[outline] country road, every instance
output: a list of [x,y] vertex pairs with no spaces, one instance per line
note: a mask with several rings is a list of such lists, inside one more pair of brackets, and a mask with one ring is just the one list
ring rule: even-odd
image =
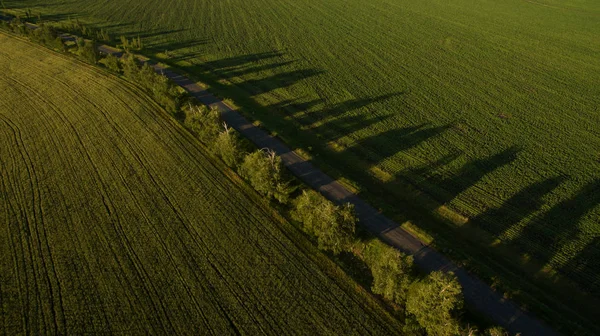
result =
[[[519,332],[523,335],[559,335],[555,331],[538,319],[520,309],[514,302],[505,299],[486,284],[455,264],[438,252],[424,244],[418,239],[403,229],[396,223],[382,214],[376,209],[293,151],[284,143],[253,124],[242,115],[207,91],[191,79],[172,70],[150,62],[156,71],[161,73],[186,90],[192,96],[207,106],[218,108],[224,121],[260,148],[271,148],[281,157],[284,164],[294,175],[311,187],[320,192],[328,199],[339,204],[348,202],[354,205],[359,219],[359,224],[387,243],[413,256],[418,267],[427,272],[439,270],[456,274],[462,286],[466,303],[512,333]],[[115,53],[112,48],[101,46],[100,51]]]
[[[354,205],[359,219],[359,224],[379,238],[402,251],[414,256],[415,264],[426,272],[438,270],[455,273],[463,288],[464,297],[467,304],[510,332],[515,333],[519,332],[523,335],[560,335],[545,323],[519,308],[514,302],[507,300],[491,289],[488,285],[455,264],[434,249],[424,245],[421,241],[403,229],[395,222],[391,220],[309,162],[298,155],[284,143],[253,124],[234,109],[213,95],[189,78],[170,69],[149,61],[155,70],[161,73],[186,90],[192,96],[207,106],[218,108],[222,115],[223,120],[252,142],[259,148],[270,148],[280,155],[285,166],[296,176],[309,186],[320,192],[328,199],[339,204],[348,202]],[[97,48],[101,53],[121,56],[121,52],[107,45],[102,45]],[[74,38],[64,33],[61,37],[65,40]],[[36,29],[31,24],[30,29]]]

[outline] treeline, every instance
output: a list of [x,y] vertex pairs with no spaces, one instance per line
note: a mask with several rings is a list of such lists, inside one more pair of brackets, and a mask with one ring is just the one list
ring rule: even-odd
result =
[[91,64],[96,64],[100,57],[97,48],[96,40],[91,40],[72,36],[63,38],[62,31],[53,24],[42,22],[34,25],[22,20],[18,16],[10,21],[0,20],[0,28],[21,36],[28,38],[32,42],[39,44],[59,52],[69,52],[77,56],[81,59]]
[[[218,110],[193,104],[183,89],[175,85],[163,75],[159,74],[147,63],[141,64],[134,55],[127,53],[119,58],[111,54],[100,60],[95,41],[77,38],[75,53],[88,62],[94,64],[101,63],[112,72],[123,75],[143,88],[157,102],[177,119],[201,142],[228,166],[237,172],[260,194],[271,201],[277,202],[288,214],[290,219],[301,226],[302,230],[314,238],[319,248],[335,255],[350,253],[364,262],[370,270],[373,278],[371,290],[396,307],[397,315],[404,320],[404,335],[478,335],[499,336],[507,333],[496,326],[480,333],[462,320],[463,304],[462,288],[455,275],[438,271],[427,274],[419,273],[413,263],[413,258],[374,238],[358,238],[356,232],[357,219],[352,204],[336,205],[326,199],[318,192],[305,188],[287,172],[279,156],[269,149],[256,149],[223,121]],[[3,22],[3,27],[16,33],[28,36],[32,40],[56,50],[65,50],[65,46],[56,29],[49,25],[40,24],[38,29],[30,30],[20,20],[16,19],[9,23]],[[141,48],[141,41],[134,42],[122,38],[122,42]]]
[[319,193],[311,189],[303,188],[286,171],[279,156],[269,149],[251,150],[251,145],[239,137],[236,132],[223,121],[218,110],[190,104],[184,107],[184,125],[202,142],[230,167],[235,170],[261,195],[282,205],[292,220],[300,224],[303,231],[315,238],[319,248],[335,255],[346,252],[352,253],[368,265],[373,276],[372,292],[381,296],[398,308],[399,315],[405,320],[404,335],[481,335],[498,336],[507,334],[500,328],[494,327],[480,333],[462,321],[463,303],[462,287],[453,273],[435,272],[424,275],[417,271],[412,258],[377,239],[372,238],[367,241],[356,236],[357,219],[352,204],[336,205],[326,199]]
[[403,333],[407,335],[479,335],[498,336],[507,334],[498,326],[479,333],[462,320],[463,298],[461,285],[453,273],[435,272],[423,275],[414,267],[413,258],[374,238],[366,239],[357,237],[356,230],[357,219],[352,204],[335,205],[316,191],[302,187],[298,181],[292,178],[283,165],[281,158],[269,149],[256,149],[222,120],[218,110],[195,104],[185,98],[167,78],[157,73],[146,63],[140,66],[132,55],[127,54],[120,59],[109,54],[102,62],[111,70],[123,74],[146,89],[162,106],[168,106],[167,110],[177,117],[192,134],[228,166],[239,173],[259,194],[276,203],[288,213],[290,218],[301,226],[302,230],[314,238],[319,248],[335,255],[346,252],[351,253],[368,265],[373,277],[372,292],[381,296],[396,307],[399,315],[405,321]]
[[182,104],[187,98],[184,90],[178,86],[173,84],[169,79],[162,75],[157,73],[151,65],[147,63],[140,64],[140,63],[135,55],[128,53],[119,58],[111,54],[106,55],[106,57],[100,61],[106,68],[115,73],[123,75],[140,86],[158,103],[170,113],[176,115],[180,110]]

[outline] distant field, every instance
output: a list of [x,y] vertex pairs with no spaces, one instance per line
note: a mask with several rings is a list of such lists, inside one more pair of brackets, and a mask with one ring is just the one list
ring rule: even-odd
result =
[[[478,248],[477,253],[463,253],[494,269],[485,258],[495,259],[509,273],[519,278],[521,261],[527,270],[523,278],[534,279],[537,272],[558,272],[595,297],[600,297],[600,45],[600,2],[589,0],[481,0],[429,1],[407,0],[275,0],[179,1],[166,7],[164,0],[80,1],[76,2],[27,0],[5,2],[8,8],[21,7],[54,14],[51,19],[77,18],[106,27],[116,34],[140,35],[155,52],[170,51],[174,56],[170,61],[201,77],[223,95],[232,96],[246,111],[293,145],[307,149],[321,165],[357,183],[362,193],[401,221],[410,221],[456,249]],[[423,219],[422,210],[412,210],[422,195],[414,195],[403,187],[408,182],[438,202],[423,206],[439,215],[443,205],[469,219],[468,223],[447,229]],[[519,253],[523,258],[492,255],[505,248]]]
[[365,295],[356,291],[355,284],[345,278],[286,223],[279,220],[248,191],[225,175],[222,166],[214,164],[182,128],[138,90],[97,70],[25,42],[0,34],[0,259],[0,330],[2,334],[82,334],[86,333],[165,334],[315,334],[396,334],[396,323]]

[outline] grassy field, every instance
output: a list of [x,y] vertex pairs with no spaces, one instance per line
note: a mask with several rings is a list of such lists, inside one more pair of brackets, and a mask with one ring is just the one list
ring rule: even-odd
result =
[[288,223],[281,219],[240,182],[233,180],[224,167],[212,161],[188,133],[136,88],[103,72],[23,41],[0,34],[0,176],[0,333],[10,335],[25,333],[39,334],[123,333],[130,334],[332,334],[395,334],[399,325],[374,301],[315,249]]
[[598,36],[600,32],[600,4],[590,0],[497,0],[418,1],[414,0],[335,0],[179,1],[167,7],[160,0],[86,1],[76,2],[27,0],[4,2],[8,8],[32,8],[56,20],[76,18],[107,28],[115,34],[140,35],[153,52],[173,55],[169,60],[208,83],[222,95],[231,97],[247,113],[294,146],[305,149],[329,173],[350,180],[364,196],[400,222],[408,222],[433,236],[435,244],[454,249],[456,259],[473,259],[474,266],[487,275],[497,273],[512,287],[537,297],[563,295],[559,301],[571,301],[579,289],[600,298],[600,66]]

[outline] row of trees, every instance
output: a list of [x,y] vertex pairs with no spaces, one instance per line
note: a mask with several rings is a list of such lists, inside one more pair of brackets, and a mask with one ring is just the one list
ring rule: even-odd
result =
[[74,20],[70,19],[60,23],[59,29],[62,31],[67,32],[71,34],[90,39],[100,41],[107,42],[107,43],[112,41],[112,38],[108,31],[104,30],[103,28],[99,29],[92,28],[84,24],[77,19]]
[[[113,55],[107,55],[101,62],[111,71],[122,74],[147,90],[157,102],[174,115],[180,112],[183,116],[183,124],[227,165],[238,172],[255,190],[267,198],[289,206],[291,218],[301,224],[303,230],[315,238],[320,249],[330,251],[335,255],[344,252],[352,252],[368,265],[373,276],[372,291],[400,307],[405,319],[405,333],[413,335],[445,335],[474,334],[473,330],[463,328],[460,322],[461,310],[463,306],[462,289],[455,275],[451,273],[433,272],[424,276],[415,271],[412,258],[376,239],[366,243],[356,238],[356,219],[352,204],[335,205],[313,190],[302,190],[291,202],[291,196],[297,187],[293,186],[280,158],[273,151],[266,149],[252,151],[250,145],[242,140],[232,128],[222,121],[218,110],[190,104],[184,105],[185,97],[180,90],[164,76],[159,74],[147,63],[140,65],[134,55],[127,54],[119,59]],[[41,26],[29,38],[54,49],[58,47],[58,32],[50,27]],[[78,55],[94,65],[99,58],[94,41],[77,39]],[[500,328],[493,328],[485,331],[485,335],[498,336],[505,334]]]
[[295,199],[290,217],[301,223],[304,231],[316,237],[319,248],[333,253],[350,252],[363,260],[369,267],[373,276],[372,291],[399,306],[405,313],[405,334],[421,335],[425,333],[431,335],[458,335],[462,332],[459,319],[463,302],[461,285],[452,273],[433,272],[424,277],[420,277],[413,264],[413,258],[402,253],[396,249],[373,238],[367,245],[355,237],[357,219],[351,204],[336,206],[314,190],[304,190],[300,196]]
[[102,61],[105,66],[114,73],[123,74],[129,79],[143,88],[151,95],[153,99],[169,112],[174,115],[178,113],[182,105],[186,100],[186,96],[183,90],[174,84],[165,76],[156,72],[152,66],[147,63],[141,65],[137,58],[132,54],[128,53],[119,58],[109,53]]
[[96,64],[99,59],[99,54],[97,48],[97,44],[95,40],[89,40],[79,37],[75,38],[74,43],[71,48],[67,48],[59,30],[52,24],[42,22],[34,26],[29,24],[17,17],[10,21],[1,21],[2,28],[22,36],[26,37],[31,41],[42,45],[54,50],[61,52],[69,51],[76,55],[81,59],[91,64]]
[[[292,200],[291,193],[297,188],[292,186],[291,180],[286,173],[280,157],[270,150],[265,149],[250,151],[251,146],[240,138],[234,130],[221,120],[219,110],[189,104],[184,110],[184,124],[198,139],[209,147],[226,164],[237,171],[258,192],[267,198],[289,206],[291,219],[301,224],[303,231],[315,237],[319,248],[337,255],[343,252],[350,252],[365,261],[373,275],[372,291],[400,307],[405,319],[405,333],[411,335],[458,335],[463,334],[476,335],[475,330],[464,327],[461,323],[461,313],[463,306],[462,287],[453,273],[433,272],[425,276],[416,271],[412,258],[376,239],[366,243],[360,241],[356,236],[356,218],[353,206],[349,204],[336,205],[326,199],[319,193],[313,190],[303,190]],[[484,335],[497,336],[505,334],[500,328],[485,330]]]
[[196,106],[189,104],[184,111],[184,125],[195,134],[198,139],[209,147],[226,164],[233,169],[238,171],[239,175],[246,179],[255,190],[269,199],[273,199],[282,204],[287,204],[294,188],[290,186],[290,179],[282,164],[281,158],[269,149],[250,151],[251,146],[247,142],[243,142],[234,130],[221,120],[219,111],[215,109],[210,109],[204,106]]

